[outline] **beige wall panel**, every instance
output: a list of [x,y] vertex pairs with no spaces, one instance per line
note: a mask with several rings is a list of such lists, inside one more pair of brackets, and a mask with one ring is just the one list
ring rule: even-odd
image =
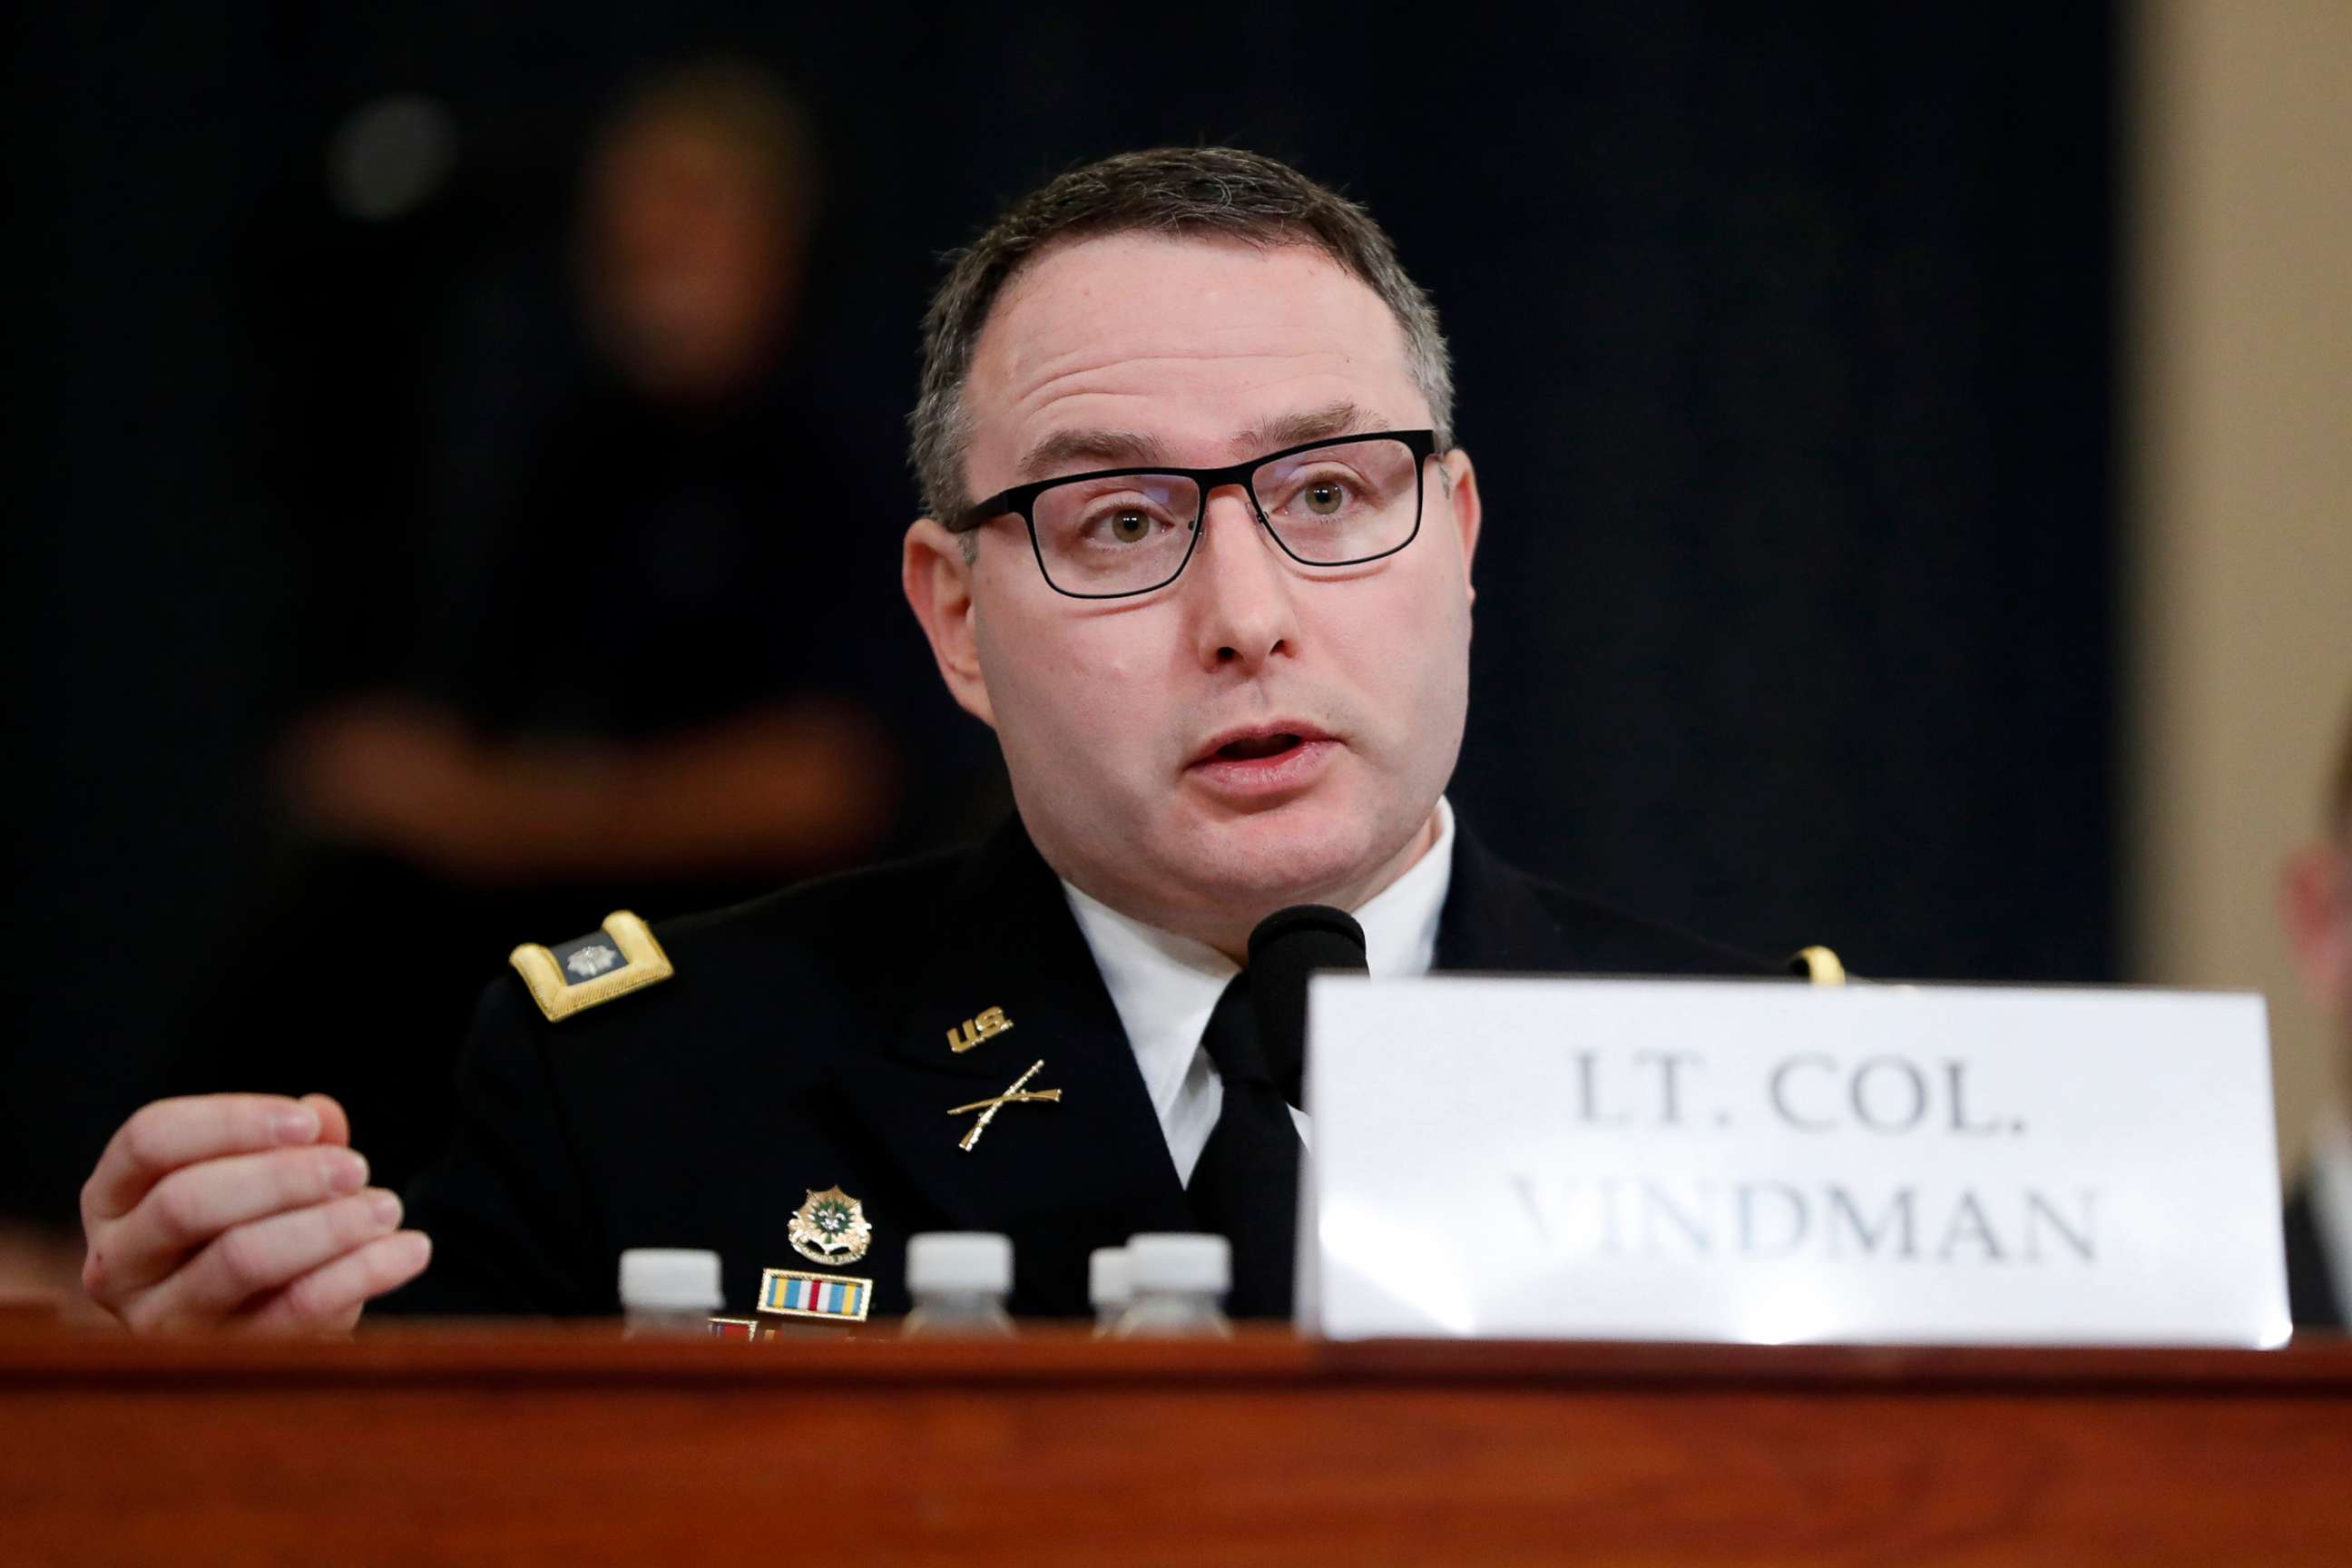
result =
[[2134,273],[2127,335],[2126,558],[2137,563],[2129,602],[2136,717],[2124,775],[2134,789],[2129,902],[2140,978],[2167,984],[2260,989],[2271,999],[2284,1152],[2298,1158],[2316,1099],[2327,1089],[2336,1042],[2298,993],[2273,915],[2277,867],[2286,850],[2314,832],[2327,761],[2352,701],[2352,0],[2146,0],[2133,34],[2126,153],[2134,185],[2126,241]]

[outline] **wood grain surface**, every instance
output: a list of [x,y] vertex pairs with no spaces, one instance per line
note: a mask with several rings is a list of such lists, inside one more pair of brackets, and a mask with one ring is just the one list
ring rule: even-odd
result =
[[1323,1344],[1264,1333],[1224,1343],[1095,1343],[1075,1331],[982,1344],[864,1338],[755,1344],[620,1342],[612,1329],[401,1329],[340,1342],[152,1341],[27,1325],[0,1330],[0,1563],[2352,1563],[2352,1344],[2326,1340],[2273,1352],[1769,1348],[1578,1344]]

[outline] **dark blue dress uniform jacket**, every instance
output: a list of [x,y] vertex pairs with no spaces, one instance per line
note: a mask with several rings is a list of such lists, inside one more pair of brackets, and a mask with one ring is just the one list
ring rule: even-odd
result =
[[[1087,1254],[1139,1232],[1198,1228],[1115,1009],[1060,887],[1015,819],[979,847],[800,885],[751,903],[656,927],[675,976],[550,1024],[517,975],[504,976],[483,995],[460,1069],[454,1143],[410,1188],[407,1218],[436,1243],[428,1272],[382,1305],[420,1313],[614,1313],[619,1253],[640,1246],[709,1248],[722,1257],[728,1312],[749,1315],[764,1267],[872,1279],[877,1316],[905,1311],[905,1240],[927,1229],[1003,1231],[1015,1245],[1014,1311],[1027,1315],[1086,1316]],[[1509,868],[1461,828],[1435,954],[1438,970],[1644,975],[1756,975],[1771,972],[1754,959],[1611,910]],[[862,1261],[828,1270],[794,1254],[785,1226],[810,1193],[837,1185],[862,1202],[874,1238]],[[1041,1058],[1032,1089],[1061,1089],[1061,1102],[1009,1104],[970,1153],[957,1148],[972,1118],[948,1109],[999,1094]],[[994,1006],[1013,1026],[961,1055],[949,1049],[948,1032]]]
[[2315,1214],[2308,1187],[2291,1193],[2284,1219],[2291,1318],[2297,1328],[2341,1331],[2347,1327],[2346,1304],[2337,1299],[2326,1245]]

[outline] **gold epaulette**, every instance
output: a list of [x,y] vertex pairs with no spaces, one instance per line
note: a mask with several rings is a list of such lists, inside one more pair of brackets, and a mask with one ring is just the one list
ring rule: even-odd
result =
[[1789,959],[1788,967],[1790,973],[1820,985],[1842,985],[1847,983],[1847,973],[1841,961],[1832,949],[1822,945],[1812,945],[1802,949]]
[[523,943],[511,951],[509,961],[524,979],[537,1005],[551,1022],[671,977],[673,967],[645,921],[632,912],[621,910],[608,914],[598,931],[553,947]]

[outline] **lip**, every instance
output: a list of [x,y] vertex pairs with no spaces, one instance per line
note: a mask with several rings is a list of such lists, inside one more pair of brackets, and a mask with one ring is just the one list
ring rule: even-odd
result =
[[1273,719],[1233,727],[1214,734],[1197,750],[1191,765],[1195,766],[1231,760],[1218,758],[1217,753],[1227,746],[1241,742],[1286,735],[1294,735],[1303,743],[1328,742],[1334,738],[1314,724],[1290,719]]
[[[1276,720],[1236,727],[1213,736],[1187,767],[1188,774],[1220,794],[1239,797],[1261,797],[1290,794],[1312,783],[1329,764],[1340,748],[1340,742],[1317,726],[1301,721]],[[1249,758],[1219,756],[1220,750],[1234,743],[1282,735],[1296,736],[1297,743],[1270,756]]]

